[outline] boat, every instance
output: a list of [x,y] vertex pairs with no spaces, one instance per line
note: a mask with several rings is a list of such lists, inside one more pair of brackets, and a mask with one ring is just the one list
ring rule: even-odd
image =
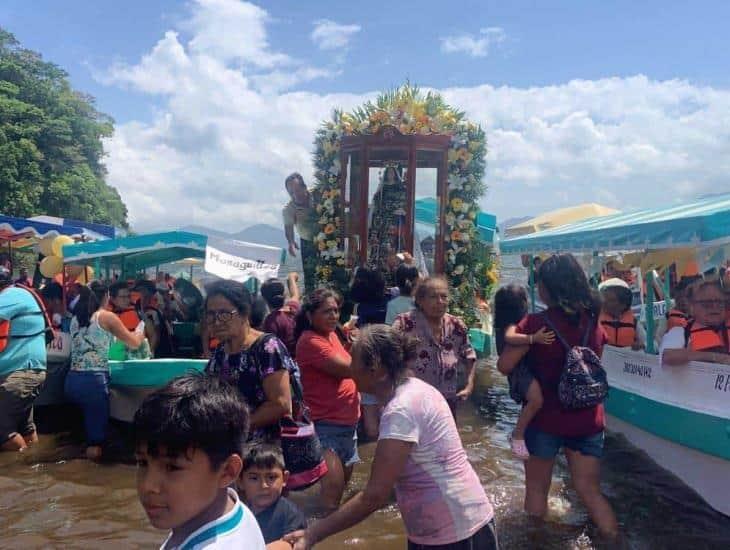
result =
[[695,491],[713,508],[726,515],[730,515],[730,374],[730,366],[717,364],[694,362],[685,367],[662,366],[653,337],[657,325],[661,325],[653,300],[655,277],[651,268],[664,272],[664,284],[667,289],[671,268],[667,257],[687,258],[687,250],[691,250],[702,272],[730,259],[730,194],[723,194],[664,208],[648,209],[596,218],[502,241],[501,250],[503,254],[537,255],[547,253],[574,253],[587,267],[611,258],[621,258],[625,264],[630,256],[647,267],[647,298],[645,309],[647,332],[647,350],[641,351],[605,346],[602,363],[607,372],[610,389],[605,404],[608,430],[624,435],[633,444],[644,451],[659,465],[670,471]]

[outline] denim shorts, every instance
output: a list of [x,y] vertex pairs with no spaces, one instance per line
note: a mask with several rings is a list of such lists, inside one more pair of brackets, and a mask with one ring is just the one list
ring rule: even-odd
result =
[[337,454],[344,466],[351,466],[361,461],[357,450],[357,426],[338,425],[320,421],[315,421],[315,428],[323,450],[330,450]]
[[531,425],[525,430],[525,442],[530,455],[545,459],[551,459],[555,458],[562,447],[577,451],[586,456],[592,456],[600,459],[603,455],[604,437],[604,431],[584,437],[566,437],[550,434],[539,429]]

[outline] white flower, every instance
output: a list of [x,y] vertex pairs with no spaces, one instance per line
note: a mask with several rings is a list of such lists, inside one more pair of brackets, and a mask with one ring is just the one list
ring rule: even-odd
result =
[[464,265],[460,264],[454,268],[453,273],[457,275],[460,275],[464,273]]

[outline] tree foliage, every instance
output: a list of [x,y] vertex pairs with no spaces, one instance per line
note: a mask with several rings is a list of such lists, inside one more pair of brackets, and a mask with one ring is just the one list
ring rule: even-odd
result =
[[104,155],[102,139],[113,134],[113,120],[95,108],[94,98],[71,89],[66,72],[54,64],[43,61],[38,53],[22,48],[12,34],[0,28],[0,213],[22,217],[43,214],[127,227],[127,211],[116,189],[105,183],[106,171],[102,161]]

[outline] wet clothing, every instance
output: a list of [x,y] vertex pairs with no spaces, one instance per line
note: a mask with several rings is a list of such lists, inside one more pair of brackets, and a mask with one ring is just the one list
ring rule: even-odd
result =
[[357,426],[347,426],[334,424],[318,420],[315,424],[315,429],[319,439],[322,450],[332,450],[337,455],[344,466],[350,466],[360,462],[357,446]]
[[[291,376],[298,376],[298,369],[284,345],[278,338],[271,334],[263,334],[247,348],[227,356],[223,345],[219,345],[211,357],[205,369],[206,374],[217,375],[227,382],[237,387],[252,413],[262,404],[268,401],[263,386],[263,381],[266,377],[284,369]],[[249,439],[260,440],[277,440],[280,434],[280,426],[277,424],[256,429],[249,435]]]
[[35,298],[28,290],[18,287],[8,287],[0,292],[0,321],[9,321],[9,329],[5,348],[0,354],[0,377],[4,377],[18,370],[46,370],[46,363],[45,318],[43,312]]
[[279,540],[286,534],[302,529],[306,529],[307,523],[305,516],[297,506],[285,497],[280,497],[277,501],[267,508],[256,514],[254,514],[263,535],[266,544]]
[[561,448],[565,448],[577,451],[586,456],[592,456],[596,458],[601,458],[603,454],[604,438],[604,431],[585,436],[577,437],[565,437],[553,435],[537,428],[532,424],[525,430],[525,443],[531,456],[550,460],[556,457]]
[[[566,350],[557,337],[550,345],[531,346],[525,358],[529,367],[541,386],[544,403],[534,418],[530,425],[552,435],[564,437],[582,437],[602,432],[605,426],[605,416],[603,404],[578,410],[566,410],[560,404],[557,391],[559,380],[565,364]],[[553,325],[563,336],[570,346],[580,345],[590,324],[594,325],[587,344],[600,358],[606,337],[601,327],[585,313],[575,325],[560,308],[551,307],[543,312],[526,316],[517,324],[517,332],[521,334],[533,334],[545,325],[544,315],[548,317]]]
[[442,545],[430,545],[416,544],[410,541],[408,543],[408,550],[499,550],[497,532],[494,519],[492,519],[473,535],[463,540],[454,543]]
[[463,321],[459,318],[446,313],[442,320],[442,331],[439,339],[435,340],[428,322],[424,315],[418,310],[414,309],[397,317],[393,324],[394,329],[417,338],[416,357],[413,366],[414,371],[417,377],[439,389],[447,400],[456,399],[459,367],[464,367],[466,363],[476,360],[476,353],[469,340],[467,328]]
[[0,377],[0,445],[17,435],[26,436],[33,434],[36,430],[33,418],[33,403],[42,390],[46,375],[46,370],[23,369],[14,371],[7,375]]
[[64,394],[67,400],[79,407],[82,412],[87,445],[91,446],[103,444],[106,440],[110,410],[109,372],[100,370],[69,370],[64,382]]
[[384,407],[380,425],[379,440],[397,440],[412,444],[408,459],[396,482],[395,490],[398,504],[410,543],[418,545],[449,545],[472,537],[495,516],[493,508],[476,473],[468,460],[448,404],[436,388],[416,378],[408,378],[396,388],[394,396]]

